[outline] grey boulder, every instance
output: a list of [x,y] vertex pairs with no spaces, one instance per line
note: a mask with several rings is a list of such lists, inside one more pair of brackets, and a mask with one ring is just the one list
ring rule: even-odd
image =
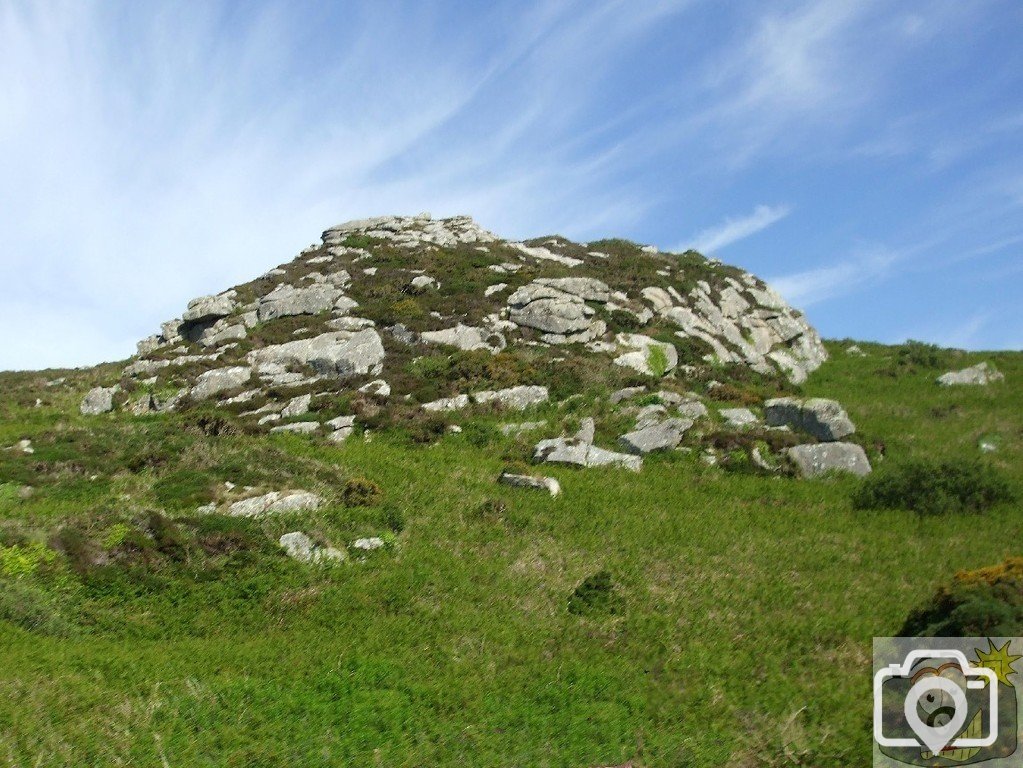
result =
[[375,329],[368,328],[359,332],[338,331],[325,333],[309,339],[303,339],[270,346],[250,352],[247,359],[253,365],[271,364],[284,365],[309,365],[320,375],[340,377],[380,373],[385,355],[385,351],[379,335]]
[[515,487],[529,488],[540,490],[545,490],[553,497],[558,496],[561,491],[560,485],[556,479],[550,477],[522,475],[502,472],[498,479],[499,483]]
[[661,450],[671,450],[678,446],[687,430],[694,424],[692,420],[680,418],[670,418],[659,423],[643,427],[623,435],[618,440],[619,444],[629,453],[639,455]]
[[938,377],[937,383],[943,386],[966,385],[976,385],[985,386],[990,383],[1003,380],[1004,375],[987,362],[982,362],[976,365],[958,371],[948,372]]
[[243,517],[259,517],[270,514],[316,510],[323,502],[322,498],[312,492],[304,491],[292,491],[278,492],[274,491],[264,495],[241,500],[231,504],[227,511],[228,516]]
[[807,477],[816,477],[831,471],[848,472],[862,477],[871,472],[871,467],[862,447],[854,443],[832,442],[828,443],[798,445],[788,449],[788,455],[802,476]]
[[113,409],[113,397],[120,388],[116,385],[108,388],[96,387],[89,391],[83,400],[80,405],[80,412],[84,415],[98,415],[109,412]]
[[261,298],[257,310],[259,322],[264,322],[281,317],[308,314],[316,314],[330,309],[342,297],[342,291],[335,286],[327,283],[316,283],[308,286],[299,288],[286,284],[280,285],[267,295]]
[[284,549],[288,556],[305,563],[336,562],[342,561],[347,557],[343,551],[332,547],[320,547],[308,536],[299,530],[281,535],[279,545]]
[[228,390],[234,389],[243,385],[250,380],[252,371],[250,367],[240,366],[220,368],[207,371],[198,377],[195,384],[190,391],[190,396],[196,400],[202,400]]
[[805,431],[822,441],[833,442],[855,432],[855,426],[839,403],[833,400],[818,398],[803,400],[797,398],[785,397],[766,401],[764,407],[765,419],[768,426],[788,426]]

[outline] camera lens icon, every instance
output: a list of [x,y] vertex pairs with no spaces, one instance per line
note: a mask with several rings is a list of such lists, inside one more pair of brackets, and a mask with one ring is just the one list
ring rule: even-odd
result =
[[[972,666],[960,650],[922,649],[909,652],[902,664],[892,664],[877,671],[874,680],[874,733],[876,742],[883,747],[925,748],[935,756],[948,748],[956,749],[991,746],[996,739],[998,723],[997,678],[990,669]],[[904,722],[915,738],[885,734],[885,711],[882,705],[884,682],[900,680],[909,688],[899,700]],[[975,712],[974,722],[964,731],[970,708],[966,689],[974,689],[985,694],[988,729],[987,736],[974,731],[974,723],[980,729],[981,719]],[[936,668],[926,665],[917,669],[919,664],[937,660],[948,660]]]
[[[967,699],[964,691],[957,683],[944,677],[929,676],[922,679],[913,685],[906,697],[904,708],[904,714],[910,727],[923,744],[933,753],[937,754],[949,744],[961,730],[966,721],[968,709]],[[920,714],[921,709],[926,716],[926,721]]]

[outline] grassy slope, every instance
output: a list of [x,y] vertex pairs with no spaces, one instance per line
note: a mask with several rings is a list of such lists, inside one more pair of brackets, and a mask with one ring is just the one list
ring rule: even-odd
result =
[[[453,436],[432,447],[412,447],[383,438],[331,448],[298,438],[254,438],[240,436],[185,443],[223,467],[250,449],[258,462],[279,464],[310,487],[330,486],[332,475],[362,475],[379,483],[407,520],[397,548],[330,572],[311,569],[265,552],[211,569],[160,566],[148,580],[134,572],[100,581],[67,577],[61,608],[79,627],[68,637],[47,636],[0,623],[0,765],[488,765],[589,766],[636,760],[650,766],[869,765],[869,673],[871,636],[895,633],[908,611],[958,568],[990,564],[1018,551],[1019,507],[1005,504],[983,516],[921,519],[904,512],[853,512],[848,503],[854,479],[809,482],[722,473],[680,457],[648,460],[640,476],[616,471],[551,469],[566,490],[561,499],[494,486],[501,458]],[[974,457],[980,436],[999,436],[1001,449],[991,459],[1023,490],[1023,354],[961,355],[956,366],[992,358],[1008,382],[988,388],[937,388],[933,369],[884,377],[892,350],[864,343],[867,359],[840,352],[803,387],[807,393],[840,399],[864,435],[884,442],[889,456]],[[123,495],[152,493],[143,469],[47,486],[23,503],[6,493],[0,512],[7,525],[40,531],[57,519],[89,512],[114,517]],[[4,407],[0,444],[84,423],[70,413],[79,395],[46,393],[43,408]],[[306,518],[266,522],[267,537],[300,527],[336,539],[380,530],[376,511],[333,509]],[[567,596],[582,579],[604,567],[614,575],[625,604],[620,616],[574,616],[566,611]],[[97,433],[135,422],[123,415],[88,422]],[[28,378],[8,376],[7,389],[29,403]],[[478,513],[487,499],[505,500],[504,515]]]

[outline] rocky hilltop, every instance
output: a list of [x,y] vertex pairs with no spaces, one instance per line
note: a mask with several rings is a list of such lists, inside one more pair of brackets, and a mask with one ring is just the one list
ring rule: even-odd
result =
[[[82,413],[100,413],[121,406],[137,414],[212,406],[230,412],[253,429],[321,434],[340,443],[358,427],[411,419],[411,414],[448,414],[479,407],[520,411],[592,391],[619,404],[659,390],[616,445],[622,452],[596,448],[593,419],[583,422],[573,437],[550,437],[536,445],[535,458],[587,465],[615,464],[638,470],[642,453],[678,447],[684,433],[709,412],[703,401],[714,389],[752,381],[767,394],[787,395],[827,358],[825,347],[807,319],[756,276],[691,251],[675,254],[617,239],[578,244],[556,235],[520,242],[504,240],[466,216],[437,220],[423,215],[356,220],[330,228],[296,258],[247,283],[190,301],[181,316],[163,324],[159,333],[141,341],[119,384],[93,390],[82,404]],[[767,427],[756,413],[741,408],[720,410],[719,417],[735,428]],[[537,429],[539,424],[505,425],[512,430]],[[798,402],[790,420],[803,419]]]

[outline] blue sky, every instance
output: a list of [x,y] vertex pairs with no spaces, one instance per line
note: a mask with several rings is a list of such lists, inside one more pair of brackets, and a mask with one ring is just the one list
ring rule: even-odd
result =
[[0,220],[4,299],[0,304],[0,368],[84,365],[123,357],[194,296],[227,288],[291,258],[328,226],[350,218],[387,213],[471,214],[498,234],[522,238],[557,232],[582,241],[615,234],[668,249],[700,248],[771,281],[828,336],[890,341],[914,338],[966,348],[1023,348],[1023,4],[1017,0],[752,2],[697,1],[236,3],[0,2]]

